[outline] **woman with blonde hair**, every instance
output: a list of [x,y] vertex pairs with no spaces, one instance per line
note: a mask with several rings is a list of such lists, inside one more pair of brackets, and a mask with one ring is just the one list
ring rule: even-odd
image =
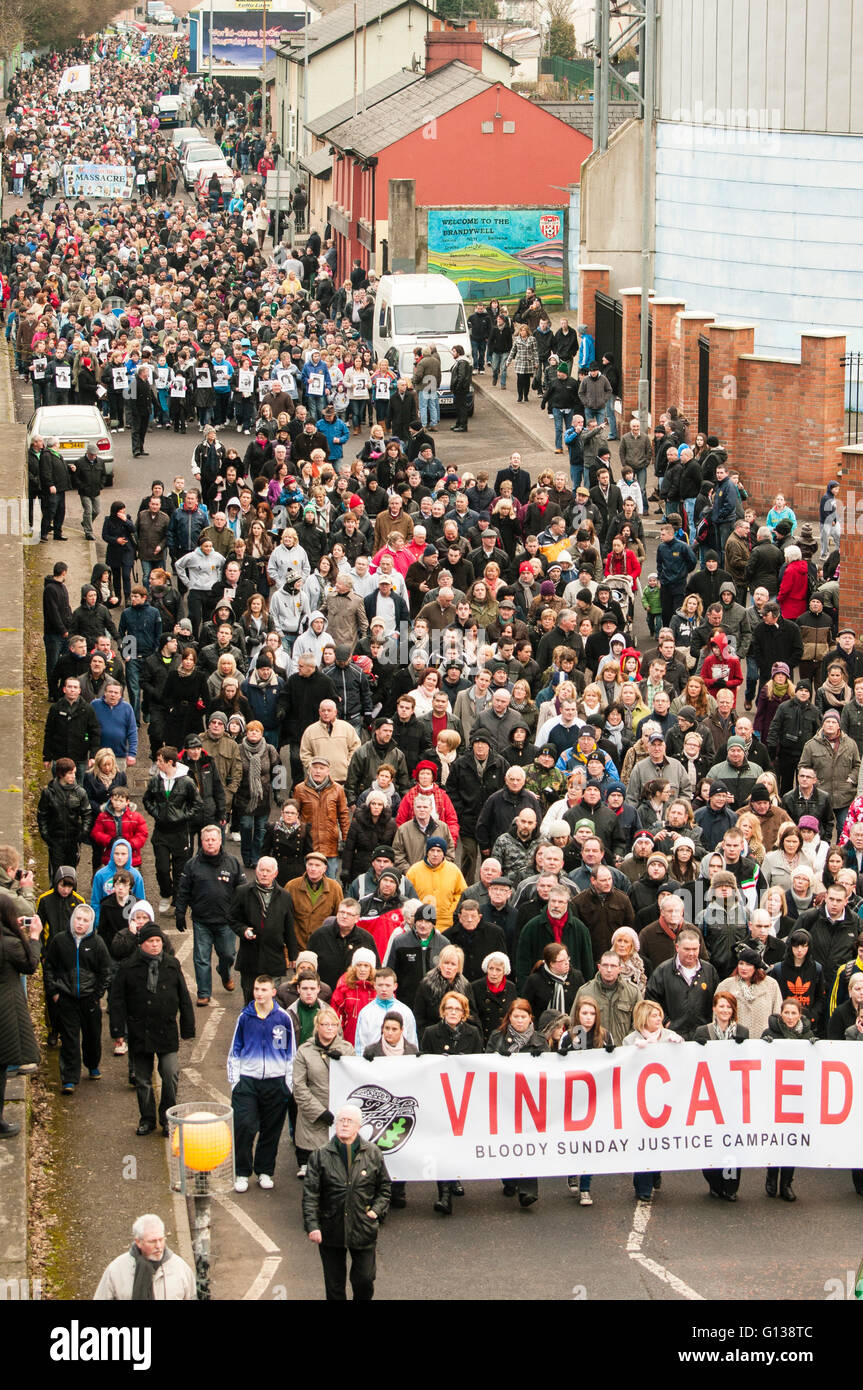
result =
[[468,1000],[471,1021],[476,1022],[472,988],[464,974],[464,950],[452,943],[442,949],[435,965],[425,974],[418,987],[412,1006],[417,1025],[417,1036],[422,1039],[426,1028],[430,1028],[437,1024],[441,1018],[440,1006],[443,998],[449,991],[455,991]]
[[[675,1043],[683,1043],[683,1039],[679,1034],[664,1026],[662,1005],[653,1000],[643,1000],[635,1005],[633,1012],[633,1029],[624,1039],[622,1045],[643,1048],[656,1044]],[[641,1171],[633,1173],[633,1183],[637,1200],[641,1204],[649,1204],[661,1173],[656,1171]]]
[[[106,747],[98,750],[94,756],[92,768],[85,773],[82,786],[89,799],[94,821],[109,800],[112,791],[117,787],[127,787],[127,773],[118,767],[116,757],[112,749]],[[95,874],[102,864],[102,847],[93,844],[93,873]]]
[[327,1143],[332,1116],[329,1107],[330,1067],[332,1059],[354,1055],[354,1047],[342,1037],[339,1015],[330,1005],[323,1005],[315,1015],[312,1036],[298,1048],[294,1061],[292,1090],[297,1112],[294,1138],[299,1174],[305,1176],[305,1167],[311,1152]]
[[744,838],[744,847],[743,854],[755,860],[760,867],[765,857],[765,850],[761,828],[757,817],[750,811],[742,811],[738,816],[737,824]]
[[461,735],[455,730],[445,729],[439,735],[435,747],[435,751],[440,764],[440,787],[445,787],[447,781],[462,741]]
[[359,1012],[376,997],[374,985],[376,970],[375,954],[366,947],[354,951],[349,968],[341,975],[332,994],[331,1005],[338,1015],[344,1039],[354,1047]]
[[647,978],[646,968],[639,952],[639,938],[634,929],[627,926],[621,926],[614,931],[611,937],[610,948],[618,957],[621,965],[620,978],[628,980],[635,985],[642,997],[646,988]]

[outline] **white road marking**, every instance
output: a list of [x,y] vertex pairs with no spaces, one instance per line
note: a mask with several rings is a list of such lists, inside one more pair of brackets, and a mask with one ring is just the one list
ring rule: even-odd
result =
[[214,1196],[214,1200],[220,1204],[246,1231],[261,1247],[268,1254],[279,1254],[279,1248],[254,1220],[228,1196],[220,1194]]
[[198,1065],[203,1062],[214,1040],[217,1031],[225,1012],[224,1008],[217,1006],[210,1009],[210,1015],[191,1055],[190,1062],[193,1066]]
[[204,1092],[212,1099],[223,1104],[230,1105],[231,1101],[230,1096],[222,1093],[214,1087],[205,1082],[199,1072],[192,1068],[184,1068],[184,1075],[195,1087]]
[[266,1257],[262,1264],[260,1272],[249,1288],[242,1296],[242,1301],[256,1301],[262,1297],[281,1262],[281,1255]]
[[627,1239],[626,1252],[630,1258],[670,1287],[683,1298],[693,1301],[704,1301],[704,1297],[665,1267],[650,1259],[642,1253],[642,1247],[653,1210],[652,1204],[637,1203],[631,1228]]

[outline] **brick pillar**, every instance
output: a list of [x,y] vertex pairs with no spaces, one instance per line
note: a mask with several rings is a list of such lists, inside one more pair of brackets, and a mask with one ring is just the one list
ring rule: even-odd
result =
[[710,345],[710,371],[709,410],[710,432],[718,437],[729,453],[729,462],[737,466],[741,461],[735,457],[737,419],[738,415],[738,356],[745,353],[753,354],[755,326],[736,322],[713,322],[707,329]]
[[641,287],[631,287],[619,290],[622,307],[622,356],[621,369],[623,381],[621,431],[626,432],[629,420],[638,410],[638,384],[640,369],[641,297]]
[[683,416],[689,420],[691,425],[690,436],[693,442],[698,431],[699,363],[699,337],[706,334],[708,325],[714,321],[713,316],[696,310],[677,315],[680,330],[679,349],[679,363],[678,406]]
[[670,405],[680,406],[676,394],[679,371],[679,324],[676,317],[685,307],[684,301],[674,298],[654,298],[649,302],[653,326],[651,374],[651,399],[655,418]]
[[827,482],[835,476],[837,451],[844,443],[844,409],[845,391],[844,368],[840,360],[846,349],[846,338],[841,334],[813,331],[801,336],[801,357],[800,374],[805,386],[800,407],[800,439],[789,482],[794,484],[794,509],[805,515],[817,515],[819,501]]
[[578,267],[578,324],[585,324],[593,338],[596,332],[595,297],[597,291],[609,295],[611,266],[596,264],[585,264]]
[[863,630],[863,445],[844,446],[838,451],[841,466],[828,476],[840,477],[839,510],[841,529],[841,557],[840,614],[842,625],[854,626],[859,635]]

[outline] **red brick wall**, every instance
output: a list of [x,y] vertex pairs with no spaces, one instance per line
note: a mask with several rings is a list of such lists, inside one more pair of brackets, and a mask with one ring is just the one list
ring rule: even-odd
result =
[[663,298],[651,301],[650,311],[653,324],[651,374],[651,400],[655,416],[679,401],[680,333],[678,316],[685,306],[683,301]]
[[629,420],[638,407],[638,384],[640,369],[641,295],[640,287],[620,290],[622,306],[622,370],[623,384],[622,407],[622,428],[625,433]]
[[597,291],[609,295],[610,275],[610,267],[599,265],[584,265],[579,267],[578,298],[578,325],[585,324],[591,335],[595,337],[596,327],[595,295]]

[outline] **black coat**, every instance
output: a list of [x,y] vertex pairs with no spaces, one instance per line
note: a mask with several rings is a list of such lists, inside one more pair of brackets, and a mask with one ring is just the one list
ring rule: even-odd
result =
[[107,945],[100,935],[90,931],[77,945],[69,929],[50,938],[44,957],[45,994],[49,997],[59,994],[61,998],[100,999],[107,989],[110,975],[111,959]]
[[283,888],[289,880],[303,874],[305,867],[305,856],[314,848],[311,826],[301,821],[289,828],[282,820],[268,824],[265,834],[262,849],[262,855],[275,858],[278,865],[277,882]]
[[112,981],[109,996],[110,1018],[112,1037],[127,1037],[130,1052],[169,1053],[179,1051],[179,1038],[192,1039],[195,1035],[195,1014],[183,973],[177,959],[164,950],[159,958],[159,973],[156,991],[152,993],[147,988],[150,961],[139,948],[121,964]]
[[309,678],[295,673],[288,678],[285,689],[285,713],[281,734],[283,742],[298,744],[306,727],[319,718],[319,706],[322,700],[333,698],[333,684],[320,670],[316,670]]
[[40,1057],[25,993],[21,985],[21,976],[34,974],[38,968],[41,947],[39,941],[24,940],[4,924],[0,924],[0,1067],[39,1063]]
[[477,822],[484,805],[493,794],[504,787],[506,768],[504,760],[500,755],[490,753],[481,777],[472,753],[468,752],[456,758],[451,767],[446,786],[446,790],[454,806],[459,822],[461,834],[475,839]]
[[71,705],[64,697],[51,706],[46,720],[43,743],[43,761],[54,761],[61,757],[68,757],[77,763],[85,762],[88,758],[92,758],[102,745],[101,730],[98,719],[90,704],[80,698]]
[[487,977],[484,976],[470,983],[476,1014],[480,1021],[484,1038],[486,1043],[494,1030],[498,1028],[503,1017],[512,1001],[518,996],[518,990],[514,982],[508,979],[503,981],[503,988],[499,993],[489,990]]
[[226,804],[225,790],[215,763],[206,752],[202,752],[199,760],[186,759],[185,764],[189,769],[188,776],[194,783],[198,791],[201,803],[191,821],[191,828],[197,831],[207,825],[224,821]]
[[94,819],[89,799],[85,790],[76,783],[71,786],[64,786],[58,778],[54,778],[43,790],[40,796],[37,812],[37,823],[40,836],[50,846],[68,845],[85,842],[89,834]]
[[185,923],[187,908],[191,913],[192,922],[218,928],[226,923],[235,891],[246,882],[245,874],[238,860],[221,848],[217,855],[205,854],[202,848],[184,866],[175,898],[175,914],[179,923]]
[[200,799],[194,782],[188,776],[181,776],[175,781],[170,796],[165,795],[163,780],[157,772],[149,781],[143,797],[144,810],[154,819],[156,832],[173,833],[183,832],[187,837],[189,828],[199,811]]
[[[256,883],[242,884],[236,891],[231,904],[228,924],[238,937],[240,942],[236,963],[237,969],[244,975],[269,974],[276,977],[287,974],[287,961],[296,960],[298,948],[294,931],[294,915],[292,899],[284,889],[276,887],[265,916]],[[244,934],[249,926],[257,933],[253,939],[246,938]]]
[[[303,1223],[306,1233],[320,1229],[323,1244],[331,1247],[357,1249],[375,1246],[381,1219],[388,1212],[391,1186],[381,1149],[361,1138],[357,1139],[358,1150],[348,1172],[338,1140],[334,1137],[323,1147],[313,1151],[308,1161],[302,1200]],[[377,1219],[367,1217],[368,1210],[374,1210]]]
[[463,973],[468,980],[481,977],[483,960],[493,951],[507,953],[507,942],[503,931],[500,927],[481,919],[474,931],[467,931],[458,921],[449,927],[444,934],[450,943],[460,948],[464,953]]
[[485,1050],[482,1036],[478,1028],[469,1022],[463,1023],[454,1031],[443,1020],[426,1028],[420,1040],[421,1051],[423,1055],[461,1055],[481,1053]]
[[[535,1020],[539,1020],[543,1012],[551,1008],[554,991],[554,982],[550,974],[543,966],[539,969],[532,971],[525,981],[523,995],[530,1003]],[[564,1012],[570,1012],[578,991],[585,982],[584,977],[580,971],[570,968],[566,976],[561,982],[564,988]]]
[[341,935],[335,917],[330,917],[318,928],[310,934],[306,949],[315,952],[318,957],[317,971],[322,981],[334,989],[341,977],[350,966],[356,949],[372,950],[377,965],[380,960],[374,938],[361,927],[355,926],[346,938]]
[[346,883],[370,869],[374,849],[380,844],[392,845],[397,828],[395,819],[386,807],[377,821],[373,820],[368,805],[364,804],[357,808],[351,822],[342,852],[342,878]]
[[676,956],[658,965],[648,981],[645,998],[656,1001],[662,1006],[668,1027],[687,1040],[692,1039],[698,1026],[712,1021],[712,1002],[720,978],[713,965],[699,960],[699,971],[690,987],[676,968]]

